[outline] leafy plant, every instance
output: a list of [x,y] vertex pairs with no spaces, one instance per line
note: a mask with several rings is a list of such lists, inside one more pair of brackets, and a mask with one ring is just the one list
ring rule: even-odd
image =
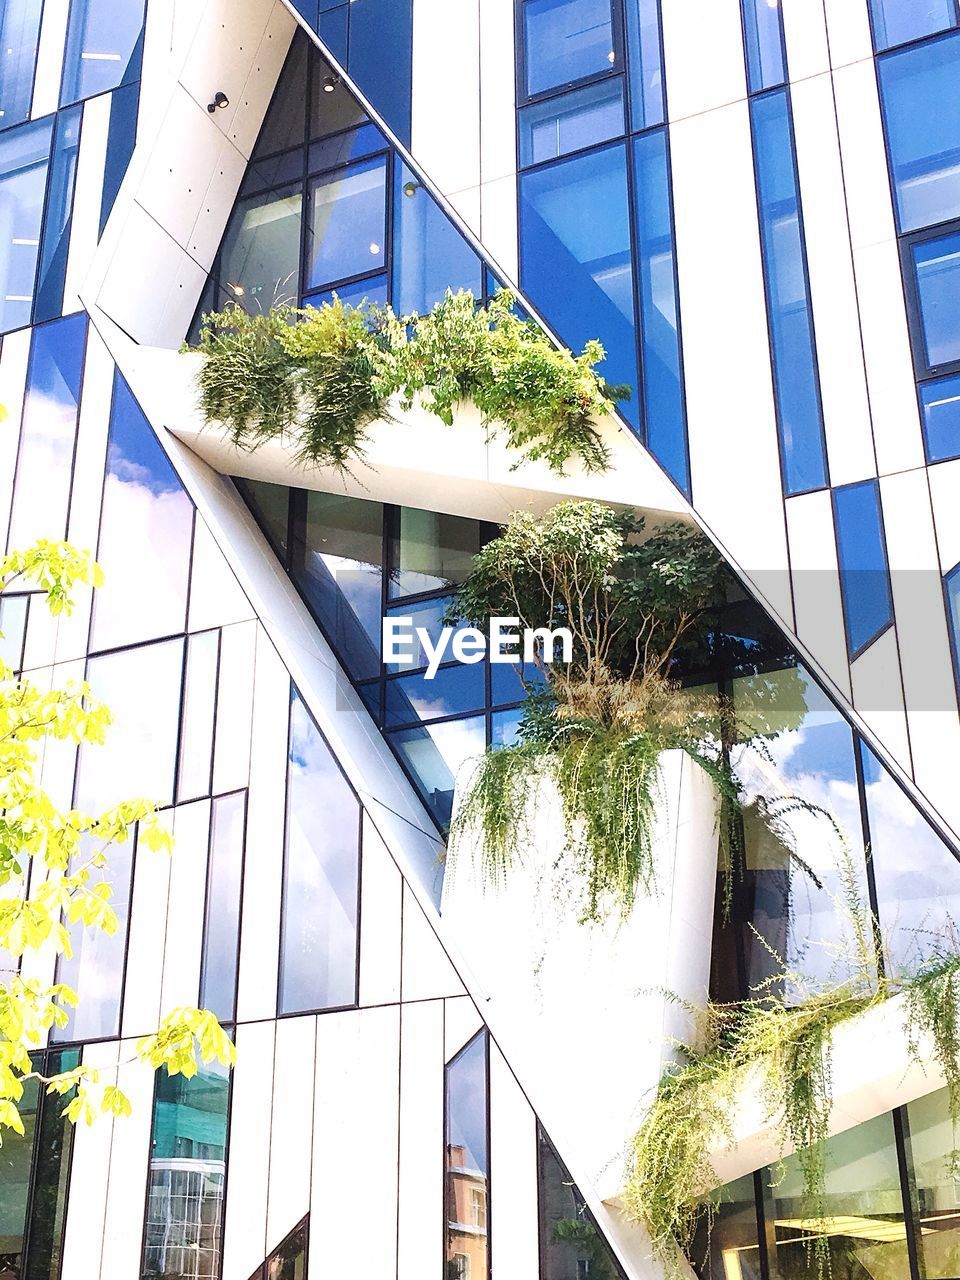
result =
[[347,306],[338,297],[318,308],[275,307],[266,313],[248,315],[235,303],[204,317],[197,349],[206,357],[198,378],[201,408],[206,420],[223,422],[236,446],[251,450],[274,438],[291,438],[303,463],[345,469],[364,454],[365,430],[371,422],[388,416],[391,396],[408,409],[418,396],[427,409],[452,426],[456,404],[472,400],[490,432],[502,431],[508,446],[529,461],[543,460],[556,474],[577,457],[587,471],[603,471],[608,464],[607,451],[594,425],[629,389],[608,386],[594,369],[605,353],[598,342],[589,342],[581,355],[555,348],[536,324],[517,315],[512,294],[501,290],[485,309],[477,307],[471,292],[448,293],[427,315],[396,316],[389,307]]
[[[86,682],[73,682],[51,690],[42,689],[0,663],[0,892],[0,947],[14,960],[41,947],[69,957],[71,950],[70,925],[112,934],[119,928],[108,877],[108,849],[129,839],[136,826],[144,854],[171,850],[171,835],[159,823],[153,803],[144,799],[127,800],[100,814],[60,808],[36,776],[38,750],[50,739],[90,747],[102,742],[111,720],[108,709],[94,698]],[[99,1113],[126,1115],[131,1107],[123,1093],[89,1064],[47,1078],[34,1071],[30,1053],[43,1044],[51,1027],[64,1027],[79,996],[65,984],[48,984],[9,969],[0,984],[0,1128],[25,1133],[18,1107],[26,1079],[38,1079],[49,1092],[65,1099],[64,1114],[72,1121],[93,1121]],[[167,1014],[156,1033],[137,1044],[137,1057],[171,1073],[195,1074],[198,1058],[232,1064],[235,1049],[211,1013],[184,1007]],[[99,585],[101,573],[89,557],[61,542],[41,541],[28,551],[16,551],[0,559],[0,593],[16,582],[28,582],[41,591],[52,614],[70,613],[72,588],[79,583]]]

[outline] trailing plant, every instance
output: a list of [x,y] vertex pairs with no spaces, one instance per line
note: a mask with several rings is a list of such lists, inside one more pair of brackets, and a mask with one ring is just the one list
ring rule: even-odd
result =
[[389,307],[347,306],[337,297],[317,308],[276,307],[265,313],[249,315],[235,303],[204,317],[197,348],[205,357],[198,379],[201,408],[206,420],[223,423],[238,448],[253,449],[276,437],[293,440],[301,462],[344,470],[363,456],[366,427],[387,415],[393,395],[408,409],[416,398],[448,425],[453,425],[455,405],[465,400],[475,403],[489,432],[501,432],[508,447],[524,460],[543,461],[558,475],[575,458],[589,471],[604,471],[610,458],[593,421],[610,413],[615,401],[628,397],[629,388],[608,385],[594,370],[606,353],[598,342],[588,342],[580,356],[554,346],[537,324],[516,314],[513,295],[501,290],[486,308],[478,307],[471,292],[450,292],[426,315],[396,316]]

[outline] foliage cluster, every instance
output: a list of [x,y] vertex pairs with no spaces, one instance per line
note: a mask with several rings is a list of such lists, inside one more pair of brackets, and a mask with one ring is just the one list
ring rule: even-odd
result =
[[609,386],[594,370],[605,354],[599,342],[589,342],[580,356],[554,346],[536,323],[517,315],[512,294],[501,290],[485,308],[477,306],[471,292],[450,292],[426,315],[396,316],[389,307],[346,305],[337,297],[317,308],[280,307],[250,316],[235,304],[204,317],[197,348],[205,357],[198,379],[201,408],[206,420],[223,423],[238,448],[253,449],[274,437],[293,440],[302,463],[345,470],[364,453],[366,428],[376,419],[387,417],[394,395],[406,409],[417,399],[449,426],[458,402],[474,402],[489,432],[500,431],[508,447],[525,460],[542,460],[558,475],[576,458],[587,471],[604,471],[609,458],[593,421],[610,413],[614,402],[629,395],[628,388]]
[[[146,799],[127,800],[98,815],[60,806],[38,779],[38,758],[46,742],[57,741],[76,746],[102,744],[111,719],[108,709],[94,698],[86,682],[71,682],[50,690],[41,688],[0,662],[0,1128],[25,1133],[18,1107],[26,1078],[39,1078],[50,1093],[64,1097],[67,1118],[92,1122],[99,1111],[124,1116],[131,1107],[123,1093],[88,1064],[46,1079],[34,1073],[31,1052],[42,1046],[51,1027],[65,1027],[78,994],[63,984],[46,984],[18,963],[28,952],[42,952],[48,957],[71,955],[71,925],[112,934],[119,928],[108,877],[108,849],[131,838],[136,827],[144,855],[171,850],[171,837],[158,820],[154,804]],[[90,558],[62,542],[40,541],[31,549],[0,558],[0,593],[15,584],[41,592],[53,616],[71,611],[73,590],[78,584],[98,585],[102,575]],[[196,1008],[181,1008],[168,1013],[156,1033],[139,1041],[136,1057],[173,1074],[194,1075],[198,1058],[233,1063],[234,1048],[212,1014]]]

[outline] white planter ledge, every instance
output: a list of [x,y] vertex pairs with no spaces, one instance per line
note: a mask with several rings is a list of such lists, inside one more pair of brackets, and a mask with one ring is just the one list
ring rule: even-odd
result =
[[[919,1061],[914,1060],[905,1042],[903,997],[897,996],[836,1027],[832,1033],[834,1102],[830,1122],[830,1135],[846,1130],[943,1087],[946,1082],[929,1041],[922,1039],[918,1047]],[[773,1163],[792,1152],[790,1145],[782,1149],[777,1129],[767,1122],[761,1098],[760,1067],[749,1073],[736,1099],[733,1129],[736,1141],[733,1146],[717,1145],[710,1156],[720,1184],[726,1184],[750,1172]]]
[[235,448],[222,426],[205,424],[197,403],[196,378],[203,356],[140,345],[125,353],[124,370],[150,421],[162,424],[218,473],[500,522],[522,507],[540,513],[564,498],[592,498],[686,520],[684,502],[660,468],[612,416],[597,421],[598,430],[611,455],[611,468],[601,475],[591,475],[572,462],[563,477],[555,476],[545,464],[524,462],[512,471],[516,458],[498,437],[488,440],[475,407],[467,402],[458,407],[453,427],[446,427],[436,416],[416,405],[408,413],[394,405],[391,420],[371,423],[365,459],[352,465],[352,476],[329,468],[305,468],[297,463],[292,444],[273,440],[248,453]]

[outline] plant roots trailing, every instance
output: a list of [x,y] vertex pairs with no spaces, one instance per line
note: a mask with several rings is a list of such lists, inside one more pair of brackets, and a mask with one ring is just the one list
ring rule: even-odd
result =
[[450,292],[426,315],[396,316],[389,307],[347,306],[337,297],[318,308],[281,307],[250,316],[235,303],[204,317],[197,348],[205,357],[198,379],[202,412],[208,422],[222,422],[239,449],[254,449],[275,437],[293,440],[301,463],[344,470],[363,457],[366,427],[386,415],[394,395],[407,410],[416,398],[450,426],[457,403],[470,400],[478,407],[488,431],[500,431],[520,460],[543,461],[558,475],[576,458],[587,471],[600,472],[609,465],[608,453],[593,422],[630,394],[629,388],[609,385],[594,370],[605,354],[599,342],[588,342],[580,356],[554,347],[538,325],[517,315],[512,294],[501,289],[486,308],[478,308],[471,292]]

